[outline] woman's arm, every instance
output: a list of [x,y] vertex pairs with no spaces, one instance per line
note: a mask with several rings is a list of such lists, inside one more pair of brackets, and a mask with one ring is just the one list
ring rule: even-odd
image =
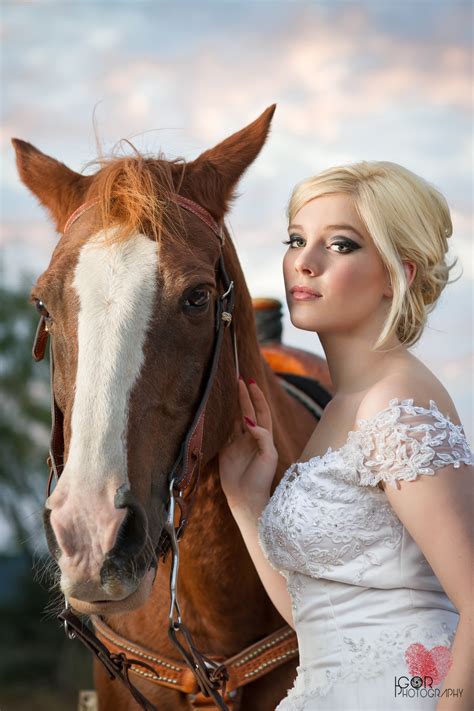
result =
[[292,613],[291,599],[287,587],[286,578],[270,565],[263,552],[258,539],[258,518],[263,508],[253,510],[245,506],[231,508],[232,514],[238,525],[247,548],[263,585],[275,607],[288,624],[294,628],[294,623]]
[[[447,466],[436,468],[434,474],[420,475],[413,481],[397,480],[398,487],[385,481],[384,491],[396,514],[420,548],[448,596],[458,610],[460,617],[452,650],[452,666],[444,680],[441,692],[446,691],[439,701],[436,711],[471,711],[474,707],[473,671],[474,667],[473,640],[473,582],[474,560],[473,548],[474,534],[474,486],[473,467],[463,462],[459,462],[459,467],[454,467],[448,458]],[[417,402],[427,401],[425,389],[418,381],[392,376],[377,385],[363,401],[357,417],[366,418],[382,409],[392,397],[399,397],[405,393]],[[441,434],[444,429],[436,429],[436,422],[429,421],[432,428],[429,433],[421,428],[417,419],[418,427],[409,431],[408,436],[416,438],[413,442],[419,459],[424,454],[426,465],[426,456],[432,454],[435,461],[450,452],[450,442],[448,437],[435,445],[436,433]],[[433,448],[423,442],[431,437]],[[438,397],[433,385],[431,397]],[[403,452],[401,447],[398,452],[403,461]],[[439,392],[439,400],[443,400],[443,393]],[[462,690],[462,694],[455,695],[457,689]]]
[[[452,666],[444,681],[442,689],[447,693],[441,697],[437,707],[438,711],[452,709],[469,711],[474,708],[473,663],[473,621],[472,610],[473,588],[473,555],[472,551],[473,531],[473,468],[462,463],[456,470],[452,465],[436,471],[435,475],[422,476],[414,481],[400,481],[400,490],[389,484],[385,484],[385,493],[398,517],[419,546],[447,594],[459,612],[460,618],[452,650],[453,660]],[[451,689],[462,689],[462,695],[451,695]]]
[[270,492],[278,461],[278,455],[273,442],[271,412],[263,393],[254,380],[249,381],[249,388],[240,377],[238,387],[241,412],[237,416],[231,441],[219,451],[219,465],[221,484],[231,511],[236,521],[258,574],[272,602],[289,625],[294,626],[291,603],[285,579],[267,560],[258,541],[258,519],[270,497]]

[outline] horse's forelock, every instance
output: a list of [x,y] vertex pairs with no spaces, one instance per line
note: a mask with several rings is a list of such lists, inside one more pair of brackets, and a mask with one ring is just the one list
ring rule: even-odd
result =
[[170,198],[179,188],[186,165],[182,158],[169,161],[162,158],[149,158],[136,152],[137,155],[96,161],[101,168],[94,176],[87,195],[87,200],[97,201],[97,210],[102,231],[114,227],[110,232],[110,242],[118,242],[126,240],[138,233],[147,234],[157,241],[165,239],[185,244],[186,240],[182,211]]

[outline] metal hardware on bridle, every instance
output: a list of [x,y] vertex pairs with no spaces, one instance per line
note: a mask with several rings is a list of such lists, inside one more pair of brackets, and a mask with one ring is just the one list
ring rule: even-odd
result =
[[[179,561],[178,536],[174,524],[175,501],[176,497],[174,491],[175,482],[172,478],[169,485],[170,503],[165,528],[171,542],[172,558],[170,576],[170,602],[168,636],[178,649],[195,676],[202,693],[206,696],[211,696],[218,707],[226,711],[227,707],[219,693],[220,687],[225,696],[225,687],[228,677],[226,670],[217,662],[210,659],[198,651],[193,642],[192,637],[187,627],[183,624],[178,597],[178,583]],[[180,641],[177,635],[178,631],[182,633],[187,649]]]
[[125,654],[112,654],[87,625],[82,623],[80,619],[73,613],[70,607],[66,606],[58,617],[63,623],[69,639],[77,638],[92,652],[103,665],[109,674],[110,679],[119,679],[126,687],[144,711],[158,711],[157,707],[148,700],[129,679],[128,672],[131,667],[141,667],[155,676],[155,670],[142,660],[127,658]]
[[[199,217],[220,240],[221,248],[218,264],[218,273],[225,291],[217,297],[214,347],[210,362],[204,393],[168,478],[169,500],[166,523],[157,545],[157,557],[165,560],[170,549],[172,554],[170,580],[169,636],[192,671],[204,696],[213,698],[218,708],[227,711],[228,707],[223,700],[228,676],[225,666],[210,659],[198,651],[193,642],[191,634],[182,621],[177,588],[179,564],[179,542],[185,531],[198,482],[203,453],[202,448],[206,407],[217,370],[225,330],[231,326],[234,358],[237,377],[239,370],[236,335],[233,320],[233,310],[235,301],[234,282],[230,280],[225,267],[223,252],[225,237],[223,229],[205,209],[190,199],[177,194],[169,196],[169,200]],[[65,608],[59,616],[69,639],[78,638],[91,650],[104,665],[112,678],[118,678],[125,684],[136,700],[146,711],[156,711],[156,707],[149,703],[129,680],[128,670],[133,662],[122,655],[111,655],[90,629],[82,624],[69,607],[66,600]],[[47,492],[49,497],[53,477],[59,480],[64,464],[63,415],[55,400],[54,391],[54,370],[52,342],[50,341],[51,410],[52,426],[48,463],[50,471]],[[41,316],[33,346],[33,357],[37,360],[43,359],[49,334],[45,317]],[[69,218],[65,224],[64,233],[86,211],[97,204],[96,200],[80,206]],[[178,526],[173,525],[176,503],[181,511]],[[184,644],[177,638],[178,631],[184,636]]]
[[[65,634],[68,639],[72,640],[76,638],[76,634],[70,627],[70,625],[66,617],[63,621],[63,626]],[[64,598],[64,612],[66,612],[66,614],[69,609],[70,611],[70,606],[66,598]]]

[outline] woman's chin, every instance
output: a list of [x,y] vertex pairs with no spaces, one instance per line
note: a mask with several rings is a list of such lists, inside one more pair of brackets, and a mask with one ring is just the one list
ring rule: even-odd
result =
[[313,332],[318,332],[318,324],[314,318],[307,314],[293,314],[290,316],[290,320],[293,326],[298,329]]
[[151,592],[155,576],[155,569],[150,569],[143,578],[135,591],[123,599],[119,600],[84,601],[71,597],[68,598],[69,605],[78,613],[90,616],[93,615],[109,615],[126,613],[140,608],[147,600]]

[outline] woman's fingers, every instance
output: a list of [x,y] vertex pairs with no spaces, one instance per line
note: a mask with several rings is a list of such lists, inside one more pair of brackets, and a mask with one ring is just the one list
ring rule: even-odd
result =
[[249,380],[248,388],[242,377],[239,380],[239,393],[242,415],[243,418],[250,418],[255,424],[268,430],[271,434],[273,433],[271,412],[268,404],[263,392],[253,378]]
[[246,385],[243,379],[239,377],[239,396],[242,414],[242,417],[248,417],[256,423],[256,415],[255,410]]
[[249,391],[253,404],[258,424],[272,433],[272,421],[271,412],[266,399],[262,391],[256,382],[252,378],[249,382]]
[[247,429],[244,418],[247,417],[254,422],[256,421],[256,416],[247,387],[242,377],[239,377],[238,382],[238,391],[240,407],[234,422],[233,431],[228,443],[232,442],[237,437],[245,433]]
[[249,418],[245,417],[244,420],[245,420],[247,429],[256,441],[261,456],[269,461],[273,461],[278,456],[274,445],[272,436],[268,429],[254,424]]

